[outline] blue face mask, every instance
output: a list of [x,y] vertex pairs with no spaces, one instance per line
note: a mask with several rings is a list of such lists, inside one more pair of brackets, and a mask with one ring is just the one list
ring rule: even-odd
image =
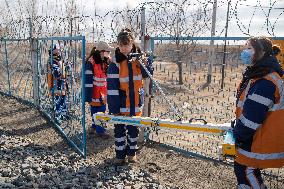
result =
[[252,65],[252,63],[253,53],[249,50],[246,49],[242,51],[241,56],[240,55],[243,64],[248,65]]

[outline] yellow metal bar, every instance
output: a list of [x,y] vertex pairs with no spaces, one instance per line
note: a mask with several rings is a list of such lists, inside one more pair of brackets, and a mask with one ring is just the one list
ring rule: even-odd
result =
[[101,113],[97,113],[94,117],[96,121],[113,123],[130,124],[138,126],[154,127],[158,128],[173,129],[188,131],[206,133],[216,134],[220,134],[225,133],[223,132],[227,130],[231,127],[225,126],[220,126],[208,124],[191,123],[185,122],[179,122],[181,121],[176,122],[169,120],[158,120],[157,118],[139,117],[129,117],[119,116],[109,115]]
[[208,128],[194,127],[194,125],[190,126],[186,125],[182,125],[168,124],[165,123],[165,124],[162,123],[158,126],[168,128],[178,129],[190,131],[195,131],[209,133],[222,133],[225,131],[223,130],[217,129],[215,128],[211,128],[213,129]]

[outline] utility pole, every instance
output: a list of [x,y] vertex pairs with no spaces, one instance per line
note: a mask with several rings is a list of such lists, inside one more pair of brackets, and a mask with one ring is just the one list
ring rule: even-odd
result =
[[226,56],[227,52],[226,53],[227,49],[226,50],[227,43],[227,39],[226,41],[228,30],[228,24],[229,18],[230,8],[231,0],[228,1],[227,12],[226,22],[225,31],[225,41],[223,53],[223,58],[222,69],[222,73],[221,88],[222,90],[224,87],[224,82],[225,72],[226,58],[227,54]]
[[[212,80],[212,72],[214,60],[215,49],[214,46],[214,41],[212,38],[210,41],[210,47],[209,45],[210,51],[209,50],[210,54],[209,57],[208,71],[207,80],[207,84],[210,84]],[[211,37],[214,37],[215,35],[216,18],[217,8],[217,0],[214,0],[213,7],[212,19],[211,32]]]

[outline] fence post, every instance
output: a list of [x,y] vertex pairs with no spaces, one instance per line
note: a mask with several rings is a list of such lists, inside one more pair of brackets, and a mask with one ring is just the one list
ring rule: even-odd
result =
[[40,100],[39,93],[39,78],[38,61],[38,53],[37,55],[38,49],[38,42],[35,38],[31,38],[31,58],[32,62],[33,78],[33,94],[34,104],[37,106],[39,106],[40,103],[39,98]]
[[214,40],[211,38],[215,36],[216,17],[217,4],[217,0],[214,0],[213,9],[212,19],[211,32],[210,49],[208,69],[207,82],[207,84],[210,84],[212,80],[212,70],[214,62],[212,61],[214,61],[213,56],[215,53],[214,44]]
[[11,95],[11,88],[10,73],[8,59],[8,53],[7,46],[7,42],[5,39],[4,43],[5,41],[5,59],[6,63],[7,73],[8,87],[8,94]]
[[39,106],[39,79],[38,62],[38,56],[37,52],[38,48],[38,40],[33,37],[33,33],[32,18],[29,18],[30,30],[30,42],[31,58],[32,68],[33,86],[33,96],[34,104],[37,106]]
[[224,53],[223,56],[222,71],[221,87],[222,91],[224,87],[225,68],[227,55],[226,49],[227,43],[228,24],[230,11],[230,8],[231,0],[228,1],[227,10],[227,16],[226,20],[225,33],[225,38],[224,51],[223,49]]
[[86,51],[86,41],[85,36],[82,36],[82,50],[81,54],[82,58],[82,66],[81,70],[82,76],[81,90],[82,102],[82,118],[81,118],[83,130],[83,142],[84,150],[83,148],[84,158],[86,158],[87,152],[87,137],[86,133],[85,118],[85,69],[86,55],[85,57]]

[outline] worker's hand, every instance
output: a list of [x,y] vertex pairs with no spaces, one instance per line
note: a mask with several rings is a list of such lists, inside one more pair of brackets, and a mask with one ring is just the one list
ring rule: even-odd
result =
[[145,66],[149,65],[148,64],[147,57],[143,57],[142,61]]
[[231,121],[231,128],[234,128],[236,123],[236,119],[235,119]]

